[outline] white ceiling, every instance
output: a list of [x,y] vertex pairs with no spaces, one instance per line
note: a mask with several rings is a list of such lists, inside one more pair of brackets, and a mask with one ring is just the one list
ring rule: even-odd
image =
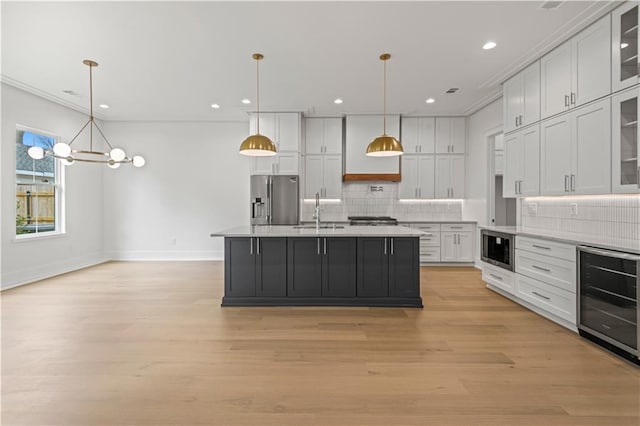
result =
[[[313,116],[382,112],[382,63],[378,58],[384,51],[393,55],[388,64],[388,111],[412,115],[466,114],[499,94],[501,81],[539,54],[604,13],[611,6],[610,2],[564,2],[558,10],[540,10],[541,1],[477,2],[446,2],[13,2],[2,2],[2,81],[80,110],[88,109],[88,69],[81,60],[94,59],[101,65],[94,71],[94,104],[107,103],[111,109],[98,111],[96,115],[107,120],[246,120],[246,112],[256,107],[241,105],[243,96],[255,101],[255,64],[250,54],[261,51],[266,57],[261,63],[261,110],[302,111]],[[497,48],[485,52],[481,47],[488,39],[498,43]],[[443,94],[450,87],[461,88],[455,95]],[[435,97],[437,103],[425,105],[426,97]],[[332,102],[337,96],[345,100],[341,106]],[[221,109],[213,110],[210,103],[220,103]],[[76,96],[65,94],[65,90],[76,92]]]

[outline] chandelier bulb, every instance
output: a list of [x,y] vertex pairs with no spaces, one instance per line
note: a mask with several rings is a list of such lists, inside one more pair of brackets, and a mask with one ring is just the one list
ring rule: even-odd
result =
[[61,142],[54,144],[53,150],[54,154],[59,157],[68,157],[71,152],[71,148],[68,144]]
[[144,158],[145,157],[139,156],[141,155],[137,155],[133,157],[132,162],[134,167],[142,167],[144,166],[146,162]]
[[27,152],[29,156],[33,159],[38,160],[44,158],[44,149],[41,147],[35,146],[33,146],[29,148]]
[[122,161],[126,158],[126,154],[125,153],[122,149],[118,148],[113,148],[110,152],[110,158],[115,161],[118,162]]

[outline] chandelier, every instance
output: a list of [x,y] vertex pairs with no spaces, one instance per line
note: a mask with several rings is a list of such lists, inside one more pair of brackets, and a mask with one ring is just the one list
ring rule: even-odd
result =
[[[121,148],[113,147],[95,121],[93,114],[92,73],[92,69],[98,66],[98,63],[92,60],[84,60],[83,63],[89,67],[90,103],[90,112],[89,119],[71,140],[68,144],[63,142],[59,142],[54,145],[52,151],[46,150],[41,147],[35,146],[29,148],[28,155],[32,158],[37,160],[43,158],[46,154],[62,160],[62,164],[70,165],[76,162],[101,163],[106,164],[111,168],[117,169],[122,163],[130,163],[136,167],[141,167],[145,165],[145,160],[142,156],[136,155],[130,158]],[[72,148],[71,146],[79,136],[88,126],[90,135],[89,139],[90,143],[88,150],[78,149]],[[93,144],[93,132],[94,126],[109,149],[109,152],[95,150]]]

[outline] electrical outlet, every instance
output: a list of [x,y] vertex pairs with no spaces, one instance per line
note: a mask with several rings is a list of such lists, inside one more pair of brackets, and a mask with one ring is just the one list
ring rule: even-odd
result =
[[577,203],[571,203],[570,206],[570,214],[573,216],[577,216],[578,214],[578,207]]
[[528,203],[527,206],[529,215],[532,216],[536,216],[537,212],[537,204],[535,203]]
[[171,241],[171,245],[175,246],[177,244],[177,240],[176,238],[172,238]]

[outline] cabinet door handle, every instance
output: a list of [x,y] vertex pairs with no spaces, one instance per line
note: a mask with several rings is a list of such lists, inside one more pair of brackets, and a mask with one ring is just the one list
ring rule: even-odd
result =
[[451,188],[451,198],[454,198],[454,188]]
[[420,144],[418,147],[418,152],[420,152],[421,154],[422,150],[421,148],[422,148]]
[[532,247],[539,248],[537,249],[551,250],[551,248],[550,247],[542,246],[534,244],[532,244]]
[[515,119],[515,127],[518,127],[518,116],[516,116]]
[[257,237],[256,240],[256,254],[259,255],[260,255],[260,238]]
[[499,280],[502,281],[503,279],[503,278],[492,273],[490,273],[490,276],[494,277],[494,278]]
[[320,245],[320,238],[317,238],[317,254],[319,255],[321,254]]
[[516,181],[518,180],[514,181],[514,193],[517,194],[518,194],[518,181]]
[[569,192],[568,187],[569,189],[569,175],[565,175],[564,178],[564,188],[565,192]]
[[539,292],[533,291],[532,294],[533,294],[547,300],[550,300],[550,297],[548,297],[538,293]]
[[326,256],[327,252],[327,238],[325,237],[323,242],[324,244],[323,251]]
[[571,104],[574,105],[576,104],[576,94],[573,92],[571,92]]
[[390,239],[390,254],[393,255],[394,255],[394,239],[392,236]]
[[564,103],[565,107],[569,107],[570,106],[569,101],[570,101],[570,97],[567,95],[565,95],[565,101]]
[[418,197],[421,198],[421,188],[418,188]]
[[384,255],[387,255],[387,239],[385,236],[384,241]]
[[250,255],[253,255],[253,237],[250,237]]
[[575,174],[571,174],[570,181],[571,191],[574,191],[575,193]]
[[524,116],[520,115],[519,122],[520,126],[524,125],[523,124],[523,117]]
[[544,272],[550,273],[551,271],[551,270],[546,268],[540,267],[536,265],[532,265],[532,268],[540,270]]

